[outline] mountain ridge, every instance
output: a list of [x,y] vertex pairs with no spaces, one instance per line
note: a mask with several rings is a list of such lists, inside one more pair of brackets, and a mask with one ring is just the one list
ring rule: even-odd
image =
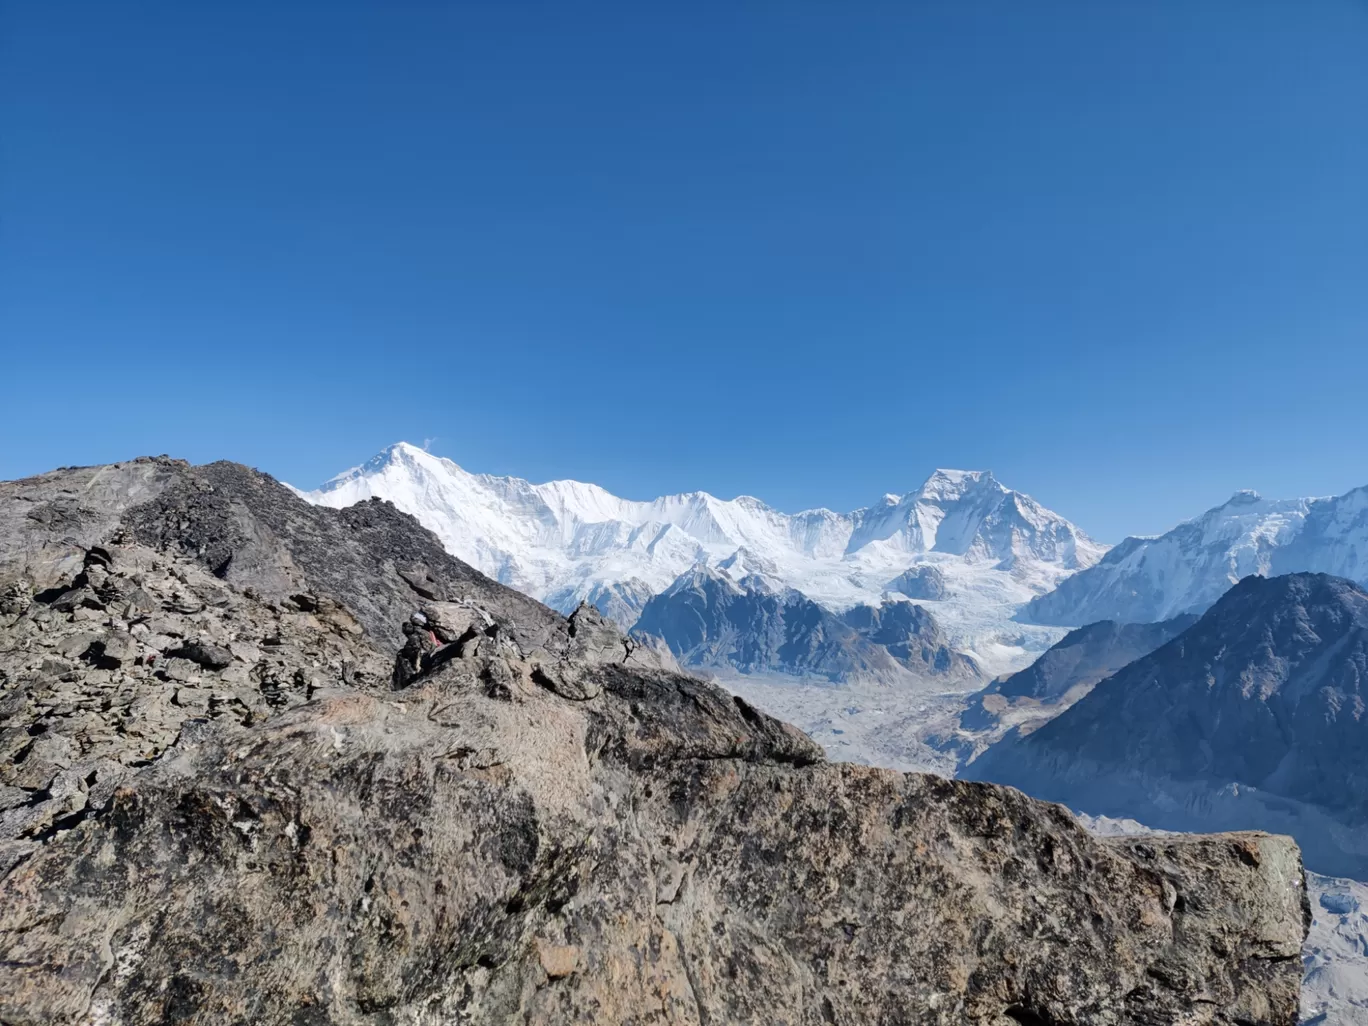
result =
[[1023,735],[1049,721],[1085,696],[1096,684],[1173,639],[1198,621],[1192,614],[1153,624],[1119,624],[1113,621],[1101,621],[1072,630],[1027,668],[997,679],[971,697],[959,718],[960,736],[955,738],[967,763],[1013,728]]
[[1267,499],[1250,490],[1236,492],[1229,500],[1159,535],[1130,537],[1115,545],[1093,565],[1060,582],[1053,590],[1030,600],[1020,614],[1022,620],[1066,626],[1109,619],[1124,622],[1156,622],[1184,614],[1205,612],[1229,588],[1247,575],[1274,576],[1299,572],[1323,572],[1368,584],[1368,485],[1334,496],[1292,499]]
[[857,605],[837,616],[796,590],[777,585],[759,573],[735,577],[705,564],[698,564],[646,603],[632,634],[660,638],[684,665],[712,669],[729,666],[745,673],[773,673],[824,678],[834,683],[858,679],[905,685],[935,678],[948,688],[981,679],[980,671],[971,659],[951,649],[931,614],[909,601],[887,600],[878,606]]
[[937,616],[959,648],[975,652],[984,664],[1023,662],[1057,638],[1057,631],[1011,625],[1010,616],[1024,602],[1101,557],[1105,549],[1064,518],[1000,483],[987,471],[937,470],[917,489],[844,514],[820,507],[785,515],[750,495],[726,501],[699,490],[642,501],[620,499],[596,485],[568,480],[534,484],[524,479],[475,474],[407,443],[396,443],[364,464],[336,476],[317,490],[299,493],[312,502],[339,507],[371,497],[387,498],[434,531],[452,553],[501,581],[566,611],[593,595],[609,598],[612,614],[626,627],[649,595],[661,593],[698,562],[720,564],[742,552],[769,566],[768,574],[836,614],[860,604],[878,604],[889,587],[915,566],[933,566],[940,581]]

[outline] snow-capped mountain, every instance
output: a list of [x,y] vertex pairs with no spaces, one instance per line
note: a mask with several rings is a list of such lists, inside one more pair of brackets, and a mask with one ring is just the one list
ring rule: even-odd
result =
[[565,611],[586,598],[628,627],[651,595],[661,593],[698,562],[713,566],[735,580],[746,577],[797,590],[834,613],[861,604],[879,605],[884,592],[933,579],[937,598],[925,600],[955,646],[973,653],[989,673],[1018,667],[1059,638],[1061,631],[1010,623],[1012,613],[1071,574],[1096,562],[1106,550],[1064,519],[1023,494],[1004,487],[987,472],[938,470],[918,490],[846,514],[820,508],[786,515],[747,495],[724,501],[701,491],[636,502],[619,498],[595,485],[565,480],[534,484],[522,479],[470,473],[415,446],[401,442],[304,496],[311,501],[339,508],[372,497],[386,498],[434,531],[452,553],[494,577]]
[[1096,565],[1063,581],[1054,591],[1030,601],[1021,618],[1039,623],[1071,625],[1110,619],[1126,622],[1152,622],[1206,610],[1237,581],[1248,575],[1272,576],[1297,572],[1323,572],[1368,584],[1368,489],[1367,485],[1337,497],[1272,500],[1242,490],[1225,503],[1157,537],[1131,537],[1114,547]]

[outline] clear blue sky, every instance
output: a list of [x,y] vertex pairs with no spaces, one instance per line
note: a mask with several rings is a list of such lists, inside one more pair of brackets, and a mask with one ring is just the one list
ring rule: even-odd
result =
[[244,461],[309,486],[400,439],[422,442],[473,470],[592,480],[631,498],[689,489],[755,494],[781,508],[853,507],[914,486],[935,466],[988,467],[1105,540],[1163,528],[1248,486],[1279,496],[1338,492],[1368,482],[1368,4],[1362,0],[689,4],[169,2],[14,2],[0,6],[0,477],[151,453]]

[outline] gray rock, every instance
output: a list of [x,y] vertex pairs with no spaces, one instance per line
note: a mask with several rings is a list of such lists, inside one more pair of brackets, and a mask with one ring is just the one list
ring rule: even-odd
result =
[[947,591],[943,572],[933,564],[921,564],[912,567],[888,583],[888,589],[913,599],[932,600],[940,600],[946,597]]
[[583,602],[590,604],[601,611],[604,616],[613,621],[625,632],[630,630],[638,619],[645,604],[654,593],[648,585],[636,578],[631,578],[625,581],[597,584],[590,588],[581,600],[582,589],[566,588],[547,595],[544,599],[548,605],[567,614]]
[[169,657],[187,660],[206,669],[219,670],[227,668],[233,662],[233,654],[229,648],[199,640],[194,640],[164,653]]
[[[880,610],[858,606],[866,615],[854,614],[858,624],[830,612],[794,589],[772,588],[753,575],[737,582],[711,567],[697,566],[647,602],[632,632],[637,637],[660,637],[682,664],[699,667],[730,667],[745,673],[778,673],[818,677],[835,682],[859,679],[905,682],[912,677],[939,676],[972,679],[978,672],[971,660],[949,648],[928,614],[916,606],[903,611],[889,608],[906,603],[887,603]],[[877,633],[893,650],[874,638]]]
[[1336,892],[1328,891],[1320,894],[1318,902],[1321,907],[1333,914],[1340,915],[1350,915],[1358,911],[1359,905],[1358,899],[1348,892]]
[[[0,541],[0,586],[21,578],[34,586],[26,609],[0,624],[0,964],[0,1021],[10,1024],[157,1022],[344,1024],[557,1022],[1055,1024],[1294,1023],[1306,903],[1298,852],[1291,840],[1262,834],[1110,841],[1087,835],[1066,811],[1000,787],[826,762],[810,738],[705,682],[667,668],[588,607],[565,619],[454,562],[411,520],[378,503],[338,512],[310,507],[270,480],[243,468],[148,461],[0,485],[0,528],[24,533]],[[40,673],[41,654],[78,635],[120,629],[55,610],[38,596],[72,582],[96,545],[111,588],[142,587],[162,606],[157,632],[261,653],[243,682],[202,669],[194,686],[163,679],[158,662]],[[414,579],[439,602],[472,603],[490,619],[399,691],[389,691],[390,670],[415,600]],[[45,520],[15,514],[40,506]]]

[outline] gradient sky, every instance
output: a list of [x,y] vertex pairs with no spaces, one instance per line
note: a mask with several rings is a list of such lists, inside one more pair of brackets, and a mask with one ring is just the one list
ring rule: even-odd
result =
[[689,489],[754,494],[780,508],[851,508],[917,485],[934,466],[986,467],[1106,540],[1163,529],[1249,486],[1272,495],[1329,494],[1368,482],[1368,7],[1362,0],[1097,2],[553,4],[547,3],[15,2],[0,6],[0,478],[163,451],[198,462],[231,457],[308,487],[404,438],[477,471],[591,480],[634,499]]

